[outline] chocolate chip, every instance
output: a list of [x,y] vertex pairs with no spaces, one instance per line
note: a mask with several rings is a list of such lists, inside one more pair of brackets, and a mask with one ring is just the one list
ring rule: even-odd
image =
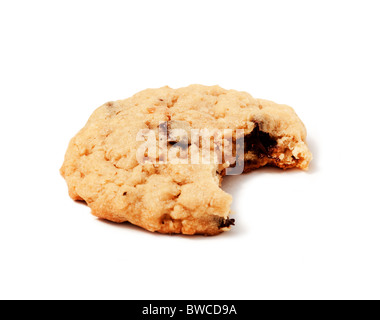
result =
[[235,219],[228,219],[230,218],[224,219],[222,217],[222,220],[219,226],[219,228],[223,228],[227,227],[227,228],[231,226],[231,225],[235,225]]
[[245,149],[246,151],[251,150],[261,158],[265,156],[270,158],[271,149],[273,149],[277,144],[276,140],[272,138],[271,138],[269,134],[260,130],[259,122],[255,122],[255,127],[253,131],[248,135],[245,138],[245,144],[246,148]]

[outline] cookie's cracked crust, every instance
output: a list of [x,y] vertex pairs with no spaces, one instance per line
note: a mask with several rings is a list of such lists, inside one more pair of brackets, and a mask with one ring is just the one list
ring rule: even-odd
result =
[[86,125],[70,142],[61,171],[62,176],[66,179],[71,197],[75,200],[83,200],[88,204],[95,216],[116,222],[123,222],[127,221],[151,231],[166,233],[201,234],[214,235],[230,229],[234,222],[229,216],[232,197],[219,188],[223,173],[217,165],[210,165],[139,164],[136,159],[136,151],[140,142],[135,141],[139,129],[159,130],[159,123],[170,121],[186,121],[193,128],[232,129],[245,129],[245,172],[266,165],[276,166],[284,169],[296,167],[306,170],[311,160],[311,154],[306,145],[306,129],[291,107],[264,100],[252,98],[248,93],[231,90],[225,90],[217,86],[193,85],[185,88],[173,89],[167,87],[145,90],[128,99],[106,103],[95,111]]

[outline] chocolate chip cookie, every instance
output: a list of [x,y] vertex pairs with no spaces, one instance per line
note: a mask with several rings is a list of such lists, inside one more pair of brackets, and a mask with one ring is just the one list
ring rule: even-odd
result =
[[61,171],[68,185],[71,199],[85,201],[97,217],[120,223],[127,221],[152,232],[214,235],[230,229],[235,221],[229,217],[232,197],[220,188],[223,175],[245,172],[268,165],[284,169],[293,168],[307,169],[312,157],[306,143],[306,131],[304,125],[291,107],[251,97],[248,93],[223,89],[217,86],[192,85],[184,88],[174,89],[167,87],[145,90],[127,99],[104,104],[94,112],[85,126],[70,142]]

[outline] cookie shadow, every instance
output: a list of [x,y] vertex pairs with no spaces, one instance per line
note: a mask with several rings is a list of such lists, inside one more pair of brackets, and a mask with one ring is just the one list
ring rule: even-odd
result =
[[[155,237],[174,237],[191,240],[198,239],[208,240],[226,237],[234,237],[243,234],[243,230],[242,226],[237,225],[233,227],[230,231],[221,233],[217,235],[213,235],[213,236],[197,234],[197,235],[172,234],[167,234],[156,232],[151,232],[141,227],[135,225],[129,222],[118,223],[103,219],[99,218],[95,218],[98,222],[109,226],[113,228],[126,229],[131,232],[135,232],[138,234],[144,234]],[[75,203],[88,207],[87,202],[80,200],[75,200]]]
[[220,238],[241,236],[244,232],[239,226],[233,227],[230,231],[221,233],[217,235],[210,236],[206,235],[197,235],[171,234],[167,234],[155,232],[151,232],[133,224],[129,222],[118,223],[98,218],[97,219],[99,222],[112,227],[113,228],[127,229],[131,232],[135,232],[139,234],[144,234],[155,237],[173,237],[190,240],[207,240],[220,239]]
[[80,205],[88,207],[87,203],[85,202],[87,201],[81,200],[75,200],[74,202]]
[[318,167],[319,161],[319,147],[317,141],[312,138],[308,138],[307,141],[308,146],[313,156],[313,158],[311,162],[310,163],[308,171],[305,172],[308,174],[314,174],[319,171],[319,165]]

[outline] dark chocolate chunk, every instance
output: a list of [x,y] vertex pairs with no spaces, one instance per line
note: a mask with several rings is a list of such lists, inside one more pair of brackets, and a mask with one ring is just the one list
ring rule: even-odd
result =
[[276,140],[270,137],[269,133],[264,132],[260,130],[259,123],[255,122],[255,128],[251,133],[244,137],[245,141],[245,150],[246,152],[251,150],[260,157],[264,157],[265,156],[270,157],[271,149],[273,149],[277,144]]
[[227,227],[227,228],[231,226],[231,225],[235,225],[235,219],[231,219],[227,218],[228,219],[222,219],[221,224],[220,222],[219,228],[223,228]]

